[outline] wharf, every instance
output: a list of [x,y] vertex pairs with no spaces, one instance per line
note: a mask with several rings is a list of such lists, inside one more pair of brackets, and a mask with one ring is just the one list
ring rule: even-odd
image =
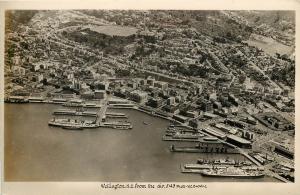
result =
[[240,149],[240,153],[252,162],[258,166],[261,167],[262,165],[256,160],[248,154],[245,152],[241,150]]
[[165,134],[162,138],[163,141],[175,141],[190,142],[198,142],[202,140],[199,138],[175,138],[171,136],[166,136]]
[[57,110],[52,113],[55,115],[63,115],[78,116],[87,116],[96,117],[97,115],[97,113],[96,112],[84,111],[81,112],[72,110]]
[[108,108],[113,109],[131,109],[135,107],[135,105],[133,104],[127,104],[129,105],[125,104],[127,105],[108,105]]
[[194,146],[196,147],[176,147],[173,145],[171,145],[170,150],[172,152],[178,152],[195,153],[212,153],[229,154],[237,154],[241,153],[237,150],[229,148],[224,148],[224,149],[220,151],[215,149],[215,147],[212,147],[208,149],[208,147],[203,147],[205,148]]
[[128,116],[123,113],[110,113],[106,112],[105,116],[108,118],[128,118]]
[[132,124],[129,122],[107,122],[103,123],[99,123],[101,124],[98,126],[103,127],[107,127],[117,129],[123,129],[125,130],[132,129]]
[[128,118],[128,116],[116,116],[110,115],[106,115],[106,118]]

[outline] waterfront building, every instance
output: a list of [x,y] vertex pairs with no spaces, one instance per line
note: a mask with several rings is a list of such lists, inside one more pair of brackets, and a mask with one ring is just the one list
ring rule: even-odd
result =
[[235,135],[227,135],[226,141],[241,148],[245,148],[250,149],[252,148],[252,144],[251,142],[247,140],[242,138]]
[[193,128],[197,129],[201,126],[201,122],[197,119],[193,119],[189,121],[189,126],[193,127]]
[[108,104],[127,104],[130,102],[128,100],[124,99],[115,98],[111,98],[108,102]]
[[161,106],[163,101],[161,98],[150,98],[146,104],[147,105],[154,108],[157,108]]
[[232,119],[226,119],[224,122],[224,123],[232,126],[237,127],[242,129],[246,127],[246,125],[242,122]]
[[169,105],[165,105],[165,107],[164,105],[162,109],[167,112],[174,114],[178,114],[180,111],[178,107],[179,106]]
[[94,99],[95,94],[93,93],[95,92],[89,91],[85,91],[87,92],[82,93],[81,96],[82,99],[88,99],[86,100],[91,99],[89,100]]
[[244,130],[242,134],[242,137],[249,140],[253,140],[254,136],[254,133]]
[[275,152],[290,159],[294,159],[294,152],[291,151],[285,147],[281,145],[276,145],[274,151]]
[[187,117],[194,118],[198,117],[199,113],[198,112],[194,110],[189,110],[191,111],[187,111],[186,114]]
[[277,130],[290,130],[294,129],[294,125],[281,116],[276,113],[270,112],[266,112],[268,113],[263,113],[255,115],[254,117],[264,124],[266,126],[272,129]]
[[95,85],[95,89],[100,90],[108,90],[109,84],[108,82],[104,81],[102,82],[97,82]]
[[95,96],[94,94],[95,98],[96,99],[105,99],[106,97],[106,91],[104,90],[95,90],[95,94],[94,92]]
[[257,123],[257,121],[252,117],[243,117],[245,118],[241,118],[240,121],[242,121],[252,125],[256,125]]
[[148,95],[146,92],[138,90],[135,90],[131,92],[130,91],[129,98],[132,100],[139,103],[145,103],[147,101]]
[[121,98],[126,98],[126,93],[124,88],[120,89],[118,89],[113,92],[114,95]]
[[218,123],[214,126],[217,128],[223,131],[224,132],[232,134],[236,134],[238,131],[238,130],[234,128],[221,123]]
[[180,115],[175,115],[177,114],[173,115],[173,119],[174,119],[182,123],[184,123],[188,121],[188,118]]
[[209,134],[217,137],[221,139],[225,140],[227,136],[226,135],[225,133],[221,132],[211,128],[212,127],[208,127],[201,130],[205,131],[206,133],[210,133]]

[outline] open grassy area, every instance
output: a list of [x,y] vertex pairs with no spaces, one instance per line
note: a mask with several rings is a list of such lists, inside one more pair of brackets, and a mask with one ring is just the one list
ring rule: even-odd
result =
[[285,44],[280,43],[275,40],[271,38],[255,34],[252,34],[247,42],[249,45],[258,47],[259,48],[260,48],[267,53],[271,55],[275,55],[275,53],[278,53],[282,55],[284,54],[291,55],[293,52],[293,48],[289,46],[283,45]]
[[124,36],[126,37],[135,34],[137,31],[137,29],[133,27],[109,25],[104,25],[106,26],[94,26],[90,27],[90,30],[93,31],[103,34],[109,35],[112,36]]

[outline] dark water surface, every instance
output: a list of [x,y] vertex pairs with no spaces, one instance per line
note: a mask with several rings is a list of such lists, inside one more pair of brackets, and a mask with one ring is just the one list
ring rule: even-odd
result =
[[[180,163],[195,163],[198,158],[211,157],[207,154],[170,153],[169,148],[171,142],[162,142],[162,136],[169,122],[163,119],[158,118],[133,110],[114,110],[114,111],[126,113],[133,124],[133,130],[121,130],[98,128],[100,129],[88,129],[81,131],[69,131],[54,127],[49,127],[47,123],[52,116],[52,111],[60,107],[59,105],[41,104],[5,104],[5,181],[108,181],[171,182],[181,181],[184,182],[209,182],[240,181],[253,182],[266,181],[273,182],[277,180],[268,177],[257,179],[237,179],[209,178],[194,174],[181,174],[180,169]],[[144,125],[143,121],[149,122],[149,125]],[[238,156],[231,156],[231,158],[242,158]],[[216,157],[225,158],[226,155]]]

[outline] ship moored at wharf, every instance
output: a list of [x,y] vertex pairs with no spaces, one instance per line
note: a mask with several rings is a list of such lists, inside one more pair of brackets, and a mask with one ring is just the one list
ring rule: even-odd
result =
[[70,119],[58,119],[52,118],[48,123],[49,126],[53,126],[65,128],[70,129],[81,129],[96,128],[103,127],[117,129],[122,129],[127,130],[132,129],[132,125],[130,122],[124,121],[126,122],[120,121],[116,122],[112,122],[96,123],[96,121],[82,121]]
[[217,177],[221,177],[242,178],[257,178],[262,177],[265,175],[264,168],[260,166],[257,166],[253,164],[249,161],[236,161],[227,159],[213,160],[209,161],[201,159],[197,161],[197,164],[187,164],[181,165],[181,172],[184,173],[189,173],[200,174],[204,176]]
[[65,102],[67,103],[63,103],[62,106],[69,107],[75,107],[79,108],[77,107],[90,108],[101,108],[101,105],[99,104],[91,103],[75,102]]
[[52,118],[48,123],[49,126],[55,126],[65,128],[96,128],[100,126],[101,125],[94,123],[96,122],[90,121],[83,121],[68,119],[58,119]]
[[231,167],[227,167],[229,168],[222,169],[218,169],[212,168],[207,170],[203,170],[199,173],[203,176],[214,177],[227,177],[244,179],[255,178],[260,178],[265,176],[265,173],[262,171],[248,170],[244,170],[239,168]]

